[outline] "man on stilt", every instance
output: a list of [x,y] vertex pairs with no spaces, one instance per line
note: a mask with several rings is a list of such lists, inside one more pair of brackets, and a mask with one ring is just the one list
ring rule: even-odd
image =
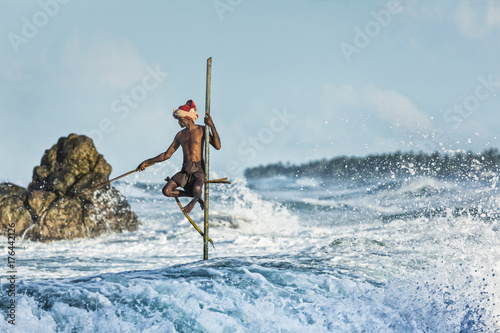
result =
[[[198,117],[196,106],[192,100],[188,100],[185,105],[181,106],[173,112],[173,116],[184,129],[178,132],[169,148],[164,152],[153,158],[148,159],[144,161],[135,170],[142,171],[149,166],[169,159],[177,149],[181,146],[183,151],[183,163],[181,171],[175,174],[167,183],[162,190],[163,194],[168,197],[193,197],[190,203],[182,209],[183,213],[190,213],[198,201],[203,209],[202,189],[205,179],[205,174],[203,157],[204,137],[205,126],[201,126],[194,123]],[[218,134],[210,115],[206,114],[204,120],[205,125],[211,130],[210,137],[210,144],[218,151],[221,147],[221,142]],[[181,186],[183,190],[176,189]]]

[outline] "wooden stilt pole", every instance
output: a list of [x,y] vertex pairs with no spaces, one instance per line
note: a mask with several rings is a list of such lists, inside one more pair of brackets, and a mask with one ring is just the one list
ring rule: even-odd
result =
[[[203,234],[204,240],[203,251],[204,255],[203,259],[208,260],[209,219],[209,145],[210,138],[209,133],[209,126],[205,126],[205,168],[204,201],[204,236]],[[205,114],[210,114],[210,106],[211,84],[211,70],[212,58],[207,59],[206,87],[206,93]]]
[[[199,233],[203,238],[204,236],[204,234],[194,222],[188,214],[183,212],[183,213],[188,220],[192,225]],[[178,198],[176,196],[175,199],[178,205],[182,212],[183,207]],[[208,239],[208,243],[209,241],[212,245],[215,250],[215,247],[212,240],[209,237]]]

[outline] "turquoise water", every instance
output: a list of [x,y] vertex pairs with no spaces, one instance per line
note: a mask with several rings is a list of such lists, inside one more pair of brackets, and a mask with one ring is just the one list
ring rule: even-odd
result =
[[[238,178],[229,186],[212,186],[210,235],[217,249],[210,249],[210,261],[202,261],[202,239],[179,211],[174,200],[161,196],[162,183],[144,183],[135,178],[115,185],[128,199],[142,224],[137,232],[107,235],[99,238],[39,244],[27,241],[17,245],[18,274],[15,330],[7,323],[4,311],[0,325],[0,331],[31,332],[498,332],[500,315],[499,297],[500,245],[499,229],[500,195],[497,185],[498,177],[490,175],[474,180],[422,177],[345,180],[296,179],[278,178],[247,181]],[[7,284],[3,281],[0,304],[7,304]],[[202,211],[196,208],[191,217],[202,226]]]

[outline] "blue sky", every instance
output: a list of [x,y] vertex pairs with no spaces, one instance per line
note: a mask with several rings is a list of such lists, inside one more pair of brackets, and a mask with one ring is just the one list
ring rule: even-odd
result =
[[[491,147],[499,147],[500,65],[497,57],[500,46],[500,2],[492,0],[432,1],[378,1],[278,0],[90,1],[60,0],[20,1],[0,0],[0,78],[1,152],[0,179],[27,185],[45,150],[70,133],[87,134],[93,137],[99,151],[113,167],[113,177],[134,168],[143,160],[165,151],[180,128],[171,115],[173,109],[193,98],[202,116],[204,111],[206,59],[212,56],[212,115],[222,140],[222,150],[212,152],[211,170],[220,176],[238,177],[245,167],[282,161],[296,163],[342,155],[365,155],[369,153],[416,150],[450,152],[461,150],[481,151]],[[143,176],[157,180],[180,169],[182,153],[179,149],[172,159]]]

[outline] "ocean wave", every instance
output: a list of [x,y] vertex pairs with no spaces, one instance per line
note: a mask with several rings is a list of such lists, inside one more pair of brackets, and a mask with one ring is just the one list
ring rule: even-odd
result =
[[[469,274],[460,281],[434,280],[438,275],[412,280],[390,279],[383,283],[377,283],[353,269],[346,269],[341,266],[320,265],[308,259],[305,252],[302,260],[291,256],[235,258],[216,259],[209,262],[196,262],[157,269],[102,274],[73,279],[61,279],[18,284],[17,311],[19,318],[15,328],[17,332],[159,332],[226,331],[251,332],[313,331],[320,332],[343,331],[385,331],[390,332],[434,330],[445,331],[474,330],[487,328],[492,316],[492,300],[477,298],[480,293],[464,294],[451,292],[453,288],[471,285],[465,291],[478,287],[483,290],[486,283]],[[384,247],[383,243],[360,239],[365,246]],[[333,247],[358,241],[352,239],[341,241]],[[0,324],[0,329],[8,329],[5,319]],[[4,292],[0,297],[0,301],[5,302]]]
[[[119,183],[142,224],[136,232],[105,235],[99,238],[47,243],[22,242],[16,252],[20,262],[16,303],[20,332],[187,332],[198,331],[277,332],[281,331],[350,332],[372,331],[391,332],[485,332],[498,330],[499,249],[500,193],[494,178],[483,180],[459,179],[415,175],[410,177],[391,177],[372,179],[301,179],[233,180],[233,185],[211,185],[210,220],[210,235],[217,249],[210,248],[209,261],[201,261],[203,240],[186,219],[173,199],[164,197],[161,192],[162,183],[135,182]],[[203,223],[203,211],[197,206],[190,215],[196,223]],[[4,316],[0,323],[0,332],[10,328]],[[7,304],[6,292],[1,292],[0,303]],[[181,198],[183,204],[191,199]]]
[[[157,270],[125,272],[113,274],[104,274],[77,279],[35,282],[19,285],[18,313],[23,316],[16,326],[19,332],[29,332],[36,326],[40,332],[68,331],[91,332],[113,332],[118,331],[141,332],[232,331],[254,332],[261,331],[269,332],[307,330],[327,331],[340,328],[351,329],[359,325],[370,325],[374,320],[369,313],[365,313],[366,319],[356,318],[355,305],[362,307],[366,300],[360,296],[374,291],[374,287],[368,283],[350,281],[346,276],[339,278],[330,274],[310,274],[310,270],[285,265],[279,260],[268,258],[250,258],[242,260],[224,259],[210,262],[179,265]],[[340,311],[347,319],[347,323],[336,315]],[[7,328],[4,321],[0,327]]]
[[286,206],[279,202],[264,199],[261,195],[251,189],[247,185],[246,180],[242,179],[237,179],[229,186],[220,188],[214,193],[216,197],[213,201],[211,212],[213,215],[216,223],[230,222],[230,226],[244,232],[250,232],[253,234],[268,233],[289,233],[298,230],[298,218],[289,211]]
[[396,192],[396,194],[408,196],[413,196],[417,197],[426,196],[437,196],[447,192],[457,191],[457,183],[455,182],[451,183],[445,180],[435,178],[431,177],[421,176],[423,177],[418,177],[402,184],[400,188]]
[[363,157],[352,157],[342,156],[327,160],[314,161],[300,165],[294,165],[279,163],[245,169],[244,175],[248,178],[263,178],[277,176],[287,176],[291,178],[314,177],[324,178],[349,179],[354,180],[358,179],[383,178],[390,176],[413,176],[417,175],[446,177],[451,176],[466,179],[477,179],[481,177],[496,177],[500,171],[500,155],[497,149],[490,149],[478,154],[471,152],[460,151],[452,155],[436,153],[429,154],[410,152],[405,153],[399,152],[388,154],[376,154]]

